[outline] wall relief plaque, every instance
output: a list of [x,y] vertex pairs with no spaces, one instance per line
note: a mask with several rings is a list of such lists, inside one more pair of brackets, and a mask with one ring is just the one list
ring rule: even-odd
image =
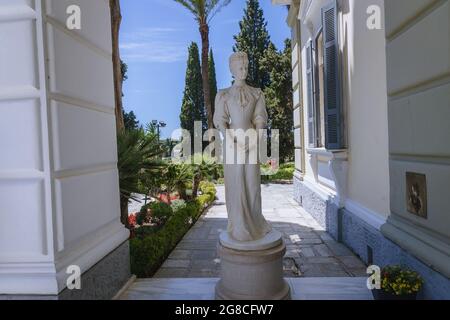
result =
[[423,174],[408,172],[406,174],[406,192],[407,210],[408,212],[423,218],[427,219],[427,193],[426,176]]

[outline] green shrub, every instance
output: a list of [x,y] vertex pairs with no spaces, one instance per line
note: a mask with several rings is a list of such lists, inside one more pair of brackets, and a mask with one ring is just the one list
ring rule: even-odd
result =
[[186,207],[186,202],[187,201],[179,199],[181,200],[176,200],[172,201],[171,206],[172,209],[174,213],[175,213],[180,210]]
[[203,209],[199,204],[197,201],[192,201],[188,203],[187,203],[185,208],[184,209],[187,213],[189,217],[195,220],[200,216],[203,210],[201,209]]
[[[136,237],[130,240],[131,272],[141,278],[151,277],[157,270],[182,238],[203,212],[204,208],[215,200],[215,195],[216,191],[214,185],[204,183],[203,194],[193,201],[185,202],[184,207],[180,201],[175,204],[176,209],[174,211],[169,205],[170,213],[166,223],[158,227],[143,227],[136,229]],[[155,209],[162,211],[167,211],[167,205],[158,203],[158,205],[152,202],[149,206],[153,213]]]
[[295,165],[292,163],[281,164],[276,174],[270,175],[263,175],[262,178],[262,182],[264,183],[285,180],[292,180],[295,170]]
[[173,214],[173,211],[170,205],[163,202],[154,202],[150,204],[151,215],[153,219],[154,218],[161,220],[166,220],[170,218]]
[[144,238],[157,232],[160,228],[156,226],[142,226],[140,227],[135,229],[135,237],[142,238]]
[[211,195],[209,194],[203,194],[199,196],[198,196],[196,200],[200,208],[204,208],[210,204],[213,200],[211,200]]
[[151,218],[150,205],[152,204],[149,204],[142,206],[140,211],[136,216],[136,223],[141,226],[145,223],[147,223],[151,222]]
[[168,256],[173,249],[186,233],[194,221],[192,217],[192,210],[194,207],[187,205],[186,208],[182,209],[172,216],[160,230],[146,237],[142,238],[137,237],[130,240],[131,272],[141,278],[146,277],[151,277],[157,270],[162,263]]
[[199,186],[199,188],[201,192],[204,196],[206,194],[210,195],[213,200],[215,199],[217,191],[216,190],[214,183],[206,181],[202,181]]

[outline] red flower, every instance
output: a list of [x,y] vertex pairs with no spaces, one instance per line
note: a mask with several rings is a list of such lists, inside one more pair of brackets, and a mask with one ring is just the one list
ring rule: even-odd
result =
[[136,225],[136,214],[130,214],[128,217],[128,223],[130,226],[131,227],[135,227]]

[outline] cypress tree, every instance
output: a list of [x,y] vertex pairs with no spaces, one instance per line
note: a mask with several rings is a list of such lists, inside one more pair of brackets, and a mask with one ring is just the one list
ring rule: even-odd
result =
[[285,42],[285,47],[283,51],[279,52],[272,43],[266,51],[264,57],[261,61],[261,68],[270,75],[270,84],[264,90],[269,118],[269,129],[278,129],[280,134],[280,162],[293,159],[294,155],[293,114],[293,100],[291,54],[291,43],[288,38]]
[[260,69],[260,60],[263,58],[265,50],[267,50],[271,42],[263,12],[259,4],[259,0],[247,0],[247,5],[244,11],[244,16],[240,23],[240,33],[234,37],[236,43],[233,49],[235,52],[238,51],[247,52],[249,59],[249,73],[247,81],[249,85],[255,86],[264,89],[268,84],[270,80],[268,74]]
[[123,115],[125,128],[127,130],[134,130],[139,129],[140,126],[134,111],[130,111],[130,112],[123,111]]
[[209,76],[210,90],[212,105],[212,113],[214,116],[215,108],[215,100],[217,93],[218,90],[217,85],[216,74],[215,63],[212,48],[210,51],[208,64],[209,70]]
[[206,130],[208,126],[205,110],[203,92],[202,77],[201,68],[198,45],[196,43],[192,42],[188,50],[188,56],[184,94],[182,104],[180,117],[181,127],[186,130],[190,131],[192,139],[194,136],[194,121],[201,121],[203,129]]

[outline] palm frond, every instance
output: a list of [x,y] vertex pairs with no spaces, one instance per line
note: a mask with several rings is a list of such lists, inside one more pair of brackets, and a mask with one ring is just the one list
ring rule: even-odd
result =
[[231,0],[211,0],[207,2],[209,3],[207,11],[207,22],[209,23],[214,17],[216,15],[220,12],[223,8],[231,3]]
[[117,139],[118,143],[118,165],[121,195],[125,198],[130,198],[131,194],[139,192],[139,180],[142,170],[158,170],[160,163],[159,157],[164,151],[164,149],[157,139],[151,135],[147,135],[141,130],[125,130],[119,134]]
[[200,23],[209,23],[214,16],[224,7],[228,5],[232,0],[173,0],[182,5],[190,11],[194,16],[196,20]]
[[176,2],[180,4],[190,11],[193,15],[197,17],[198,15],[198,10],[197,1],[195,0],[173,0]]

